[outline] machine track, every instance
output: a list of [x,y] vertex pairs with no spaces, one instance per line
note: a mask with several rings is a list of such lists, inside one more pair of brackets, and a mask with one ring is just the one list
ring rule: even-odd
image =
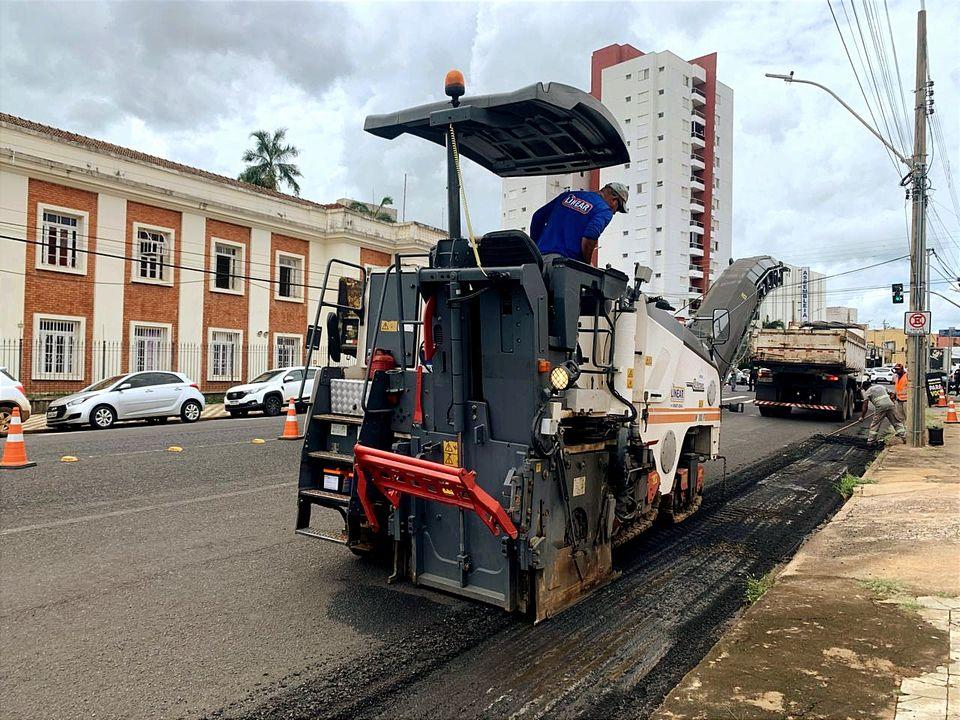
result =
[[411,617],[411,631],[363,657],[321,673],[304,672],[278,693],[216,712],[215,717],[262,719],[375,717],[392,718],[591,718],[646,717],[665,695],[707,652],[743,604],[746,576],[759,576],[791,556],[804,538],[839,507],[840,498],[831,485],[842,472],[860,473],[876,452],[854,439],[816,436],[741,470],[726,481],[708,484],[699,513],[678,525],[656,527],[617,552],[621,577],[555,618],[535,626],[490,607],[458,603],[442,621],[420,628]]

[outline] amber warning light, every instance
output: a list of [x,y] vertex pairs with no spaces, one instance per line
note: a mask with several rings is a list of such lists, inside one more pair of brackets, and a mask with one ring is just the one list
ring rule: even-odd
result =
[[465,84],[464,77],[461,71],[453,69],[446,74],[444,83],[445,87],[445,94],[453,98],[454,105],[458,104],[459,97],[463,95],[465,91]]

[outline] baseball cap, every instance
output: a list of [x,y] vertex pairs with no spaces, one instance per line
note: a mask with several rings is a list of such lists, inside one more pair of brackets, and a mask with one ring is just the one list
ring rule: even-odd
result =
[[618,212],[627,213],[626,205],[628,200],[629,192],[627,188],[624,184],[617,182],[606,183],[604,187],[609,188],[620,201]]

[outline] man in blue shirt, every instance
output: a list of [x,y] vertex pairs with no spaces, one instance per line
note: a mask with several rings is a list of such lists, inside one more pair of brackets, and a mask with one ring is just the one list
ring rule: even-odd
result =
[[534,213],[531,223],[531,237],[543,255],[556,254],[582,262],[590,263],[600,235],[612,219],[614,212],[626,212],[628,189],[622,183],[608,183],[598,193],[590,191],[570,191],[562,193]]

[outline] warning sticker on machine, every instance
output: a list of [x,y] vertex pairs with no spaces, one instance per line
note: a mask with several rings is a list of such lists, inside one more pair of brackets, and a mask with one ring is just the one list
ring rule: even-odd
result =
[[339,491],[339,476],[331,474],[324,474],[323,479],[323,489],[336,492]]
[[448,466],[455,467],[459,467],[459,455],[457,441],[453,440],[443,440],[443,464]]
[[626,375],[626,386],[631,389],[633,388],[634,372],[634,368],[628,368]]
[[380,332],[398,332],[399,324],[397,320],[382,320],[380,324]]
[[586,491],[586,476],[578,476],[574,478],[573,483],[572,495],[577,496],[584,495]]
[[343,437],[347,436],[348,432],[346,424],[338,423],[332,423],[330,427],[330,434]]

